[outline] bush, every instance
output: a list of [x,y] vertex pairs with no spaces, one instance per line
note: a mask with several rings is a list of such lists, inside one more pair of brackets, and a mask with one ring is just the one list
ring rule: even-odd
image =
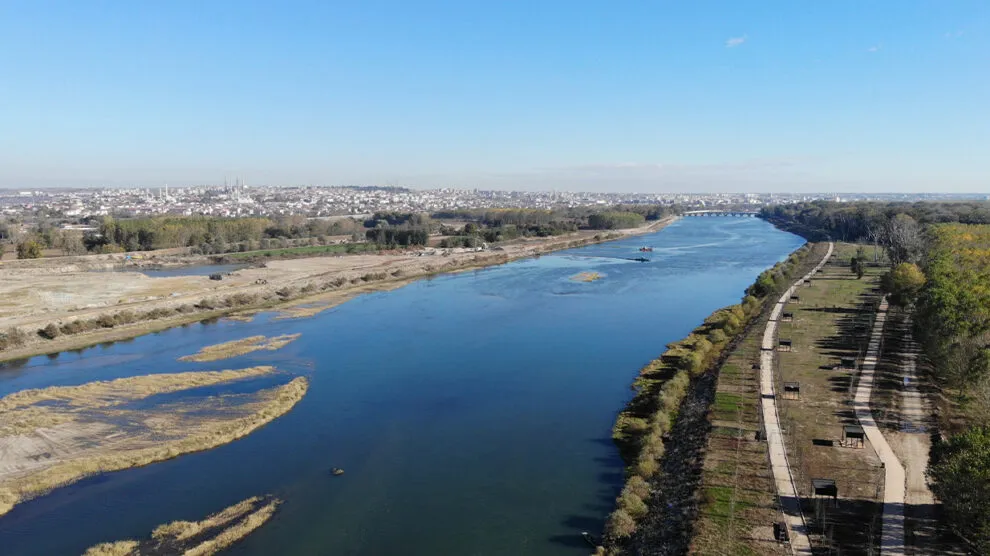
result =
[[649,427],[647,420],[639,417],[630,417],[625,420],[625,432],[632,434],[637,434],[645,432]]
[[651,492],[649,485],[643,478],[637,475],[634,475],[629,478],[624,488],[624,492],[628,492],[637,496],[642,499],[647,499]]
[[27,335],[19,329],[15,327],[11,327],[4,333],[0,333],[0,350],[18,347],[24,344],[27,339]]
[[242,306],[251,304],[257,302],[257,295],[242,292],[233,295],[230,299],[230,303],[235,306]]
[[721,344],[727,342],[729,338],[727,334],[721,329],[713,329],[708,335],[708,340],[713,344]]
[[220,306],[218,302],[215,298],[204,298],[195,306],[200,309],[213,310]]
[[16,248],[18,259],[34,259],[41,258],[42,254],[42,247],[37,241],[29,240],[18,244]]
[[626,538],[632,535],[636,530],[636,522],[628,513],[621,509],[616,509],[610,516],[606,525],[606,534],[611,537],[617,539]]
[[93,321],[98,327],[107,328],[113,328],[117,323],[113,315],[108,314],[104,314],[99,316]]
[[137,315],[132,311],[126,310],[117,314],[117,319],[118,323],[123,324],[128,324],[136,322],[138,319]]
[[661,436],[670,430],[671,422],[671,417],[665,412],[658,412],[654,417],[652,427],[652,434],[656,434]]
[[654,476],[659,469],[659,463],[654,459],[650,457],[645,458],[641,457],[637,461],[635,467],[635,474],[645,478],[650,478]]
[[617,503],[620,510],[623,510],[634,519],[639,519],[645,516],[648,512],[648,508],[641,498],[630,492],[624,492],[617,498]]
[[54,323],[49,323],[48,325],[38,331],[38,334],[42,337],[51,340],[56,338],[61,335],[61,331],[58,325]]

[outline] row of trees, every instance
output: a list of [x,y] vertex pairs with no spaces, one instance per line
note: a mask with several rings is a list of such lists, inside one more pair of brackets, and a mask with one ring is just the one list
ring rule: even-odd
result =
[[588,218],[588,227],[592,229],[601,230],[623,229],[639,227],[645,224],[645,217],[639,213],[622,211],[610,211],[590,215]]
[[[26,257],[36,256],[35,244],[42,249],[59,249],[65,254],[79,254],[87,252],[106,253],[192,247],[200,253],[211,254],[256,250],[262,242],[277,241],[287,247],[316,242],[325,243],[332,236],[350,236],[353,242],[368,240],[387,248],[420,245],[425,245],[431,233],[460,236],[448,243],[476,246],[482,242],[495,243],[522,237],[543,237],[559,235],[583,229],[618,229],[642,225],[645,220],[659,218],[673,212],[672,208],[652,205],[630,205],[606,210],[594,206],[551,210],[531,209],[507,209],[461,210],[436,213],[435,219],[424,213],[380,212],[361,222],[350,218],[318,219],[299,215],[273,219],[254,217],[228,218],[200,216],[185,217],[171,216],[140,218],[120,218],[106,217],[84,221],[98,229],[85,235],[60,229],[57,222],[39,219],[27,235],[20,232],[22,226],[0,222],[0,239],[25,245],[18,252]],[[468,220],[462,230],[443,222],[450,219]]]
[[924,264],[926,283],[917,297],[916,333],[922,342],[935,379],[947,393],[954,392],[968,427],[936,446],[929,468],[929,476],[934,494],[943,502],[948,524],[982,553],[990,553],[990,417],[990,225],[947,224],[932,226],[926,232],[928,243]]
[[893,203],[863,202],[843,203],[824,201],[809,202],[765,207],[761,212],[761,216],[782,228],[807,238],[812,241],[831,239],[842,241],[861,241],[867,243],[876,243],[886,228],[899,215],[906,215],[920,225],[945,223],[990,224],[990,202],[937,202]]

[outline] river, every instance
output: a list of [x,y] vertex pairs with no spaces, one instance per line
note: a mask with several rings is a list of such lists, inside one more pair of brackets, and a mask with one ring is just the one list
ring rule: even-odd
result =
[[[310,392],[291,412],[245,438],[218,448],[143,467],[97,476],[20,505],[0,519],[0,551],[5,555],[77,554],[96,542],[145,537],[155,526],[178,519],[196,520],[250,496],[271,493],[286,501],[274,519],[228,552],[232,554],[442,554],[587,555],[581,531],[598,534],[622,482],[622,463],[610,438],[612,422],[631,394],[629,387],[639,368],[721,306],[738,302],[746,286],[761,272],[801,245],[804,241],[755,218],[713,217],[681,219],[658,233],[566,251],[491,268],[419,281],[397,290],[365,295],[311,318],[280,320],[264,313],[250,323],[225,321],[181,327],[127,341],[0,367],[0,396],[25,388],[75,384],[141,374],[273,364],[287,373],[310,376]],[[301,333],[300,339],[280,350],[209,363],[180,363],[175,360],[204,346],[258,334],[270,335]],[[594,282],[575,282],[571,277],[585,270],[603,275]],[[345,469],[343,477],[330,476],[332,466]],[[655,247],[652,253],[640,254],[643,244]],[[645,254],[651,262],[629,261]]]

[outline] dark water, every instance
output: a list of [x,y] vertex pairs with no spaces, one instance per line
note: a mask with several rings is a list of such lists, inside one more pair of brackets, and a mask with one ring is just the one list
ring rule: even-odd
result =
[[[136,469],[96,477],[18,506],[0,520],[0,551],[4,554],[74,554],[97,542],[146,536],[156,525],[178,519],[198,519],[252,495],[272,493],[286,501],[274,520],[232,549],[232,554],[439,554],[584,555],[590,550],[579,535],[583,529],[597,534],[621,483],[622,466],[609,437],[614,417],[630,396],[629,384],[641,366],[664,350],[664,344],[682,337],[714,309],[737,301],[758,273],[800,246],[803,241],[753,218],[687,218],[654,235],[578,249],[470,273],[417,282],[396,291],[366,295],[310,319],[276,321],[264,314],[252,323],[197,324],[87,351],[40,358],[0,371],[0,395],[30,387],[77,383],[137,374],[274,364],[286,373],[310,376],[311,390],[293,411],[244,439],[219,448]],[[176,358],[212,344],[256,334],[298,333],[303,336],[282,350],[206,364],[176,363]],[[601,273],[604,278],[586,284],[569,279],[583,270]],[[655,246],[649,263],[630,262],[643,244]],[[346,469],[341,478],[328,475],[332,466]]]

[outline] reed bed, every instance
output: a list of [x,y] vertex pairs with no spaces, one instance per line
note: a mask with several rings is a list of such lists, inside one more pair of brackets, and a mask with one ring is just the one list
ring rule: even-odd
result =
[[180,357],[178,361],[191,362],[207,362],[227,359],[262,350],[273,351],[280,349],[302,335],[297,333],[269,338],[263,335],[252,336],[247,338],[204,347],[196,354]]

